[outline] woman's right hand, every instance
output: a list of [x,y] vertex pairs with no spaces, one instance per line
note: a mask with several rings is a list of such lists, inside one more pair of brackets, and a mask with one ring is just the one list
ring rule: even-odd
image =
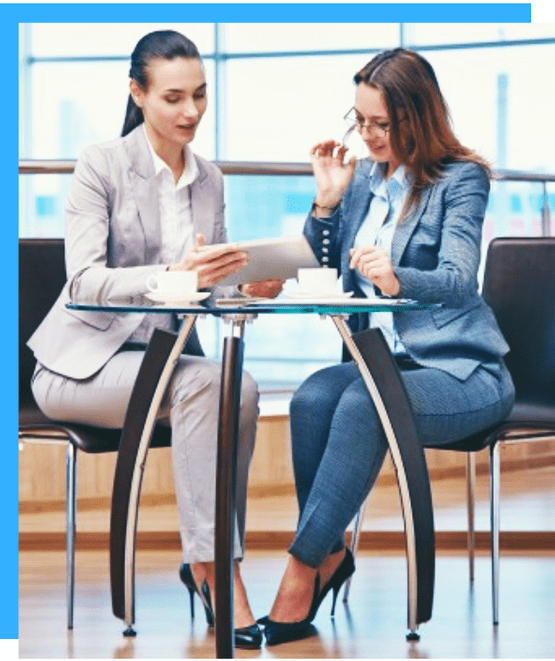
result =
[[352,157],[345,165],[343,161],[348,149],[332,139],[318,144],[312,148],[310,153],[313,170],[318,189],[315,200],[318,205],[329,208],[333,208],[339,204],[353,177],[356,165],[356,157]]
[[194,247],[189,251],[181,261],[170,265],[167,270],[195,270],[198,274],[198,288],[203,289],[212,287],[229,275],[241,269],[247,264],[248,256],[246,252],[234,248],[232,244],[205,245],[205,239],[203,234],[199,234]]

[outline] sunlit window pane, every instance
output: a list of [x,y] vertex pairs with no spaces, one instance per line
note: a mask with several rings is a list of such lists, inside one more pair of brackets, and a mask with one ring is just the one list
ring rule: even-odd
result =
[[214,25],[210,23],[174,24],[120,23],[116,24],[104,23],[82,23],[44,24],[38,23],[32,25],[33,56],[37,57],[120,56],[128,59],[138,40],[151,31],[166,29],[172,29],[180,32],[193,41],[202,54],[212,52],[214,48]]
[[63,175],[43,174],[41,175],[20,175],[19,180],[19,236],[23,238],[59,238],[65,236],[65,201],[68,193],[71,175]]
[[345,126],[342,118],[353,104],[355,89],[352,77],[371,57],[363,55],[335,55],[265,59],[231,60],[226,65],[227,82],[226,107],[225,158],[234,160],[309,161],[309,149],[319,141],[332,137],[341,139]]
[[548,127],[552,124],[553,107],[551,86],[545,84],[545,71],[555,68],[555,44],[528,47],[520,46],[495,49],[482,49],[431,51],[424,54],[434,67],[441,87],[450,107],[456,133],[463,143],[475,149],[491,161],[494,167],[535,171],[555,171],[555,135]]
[[254,23],[225,24],[225,49],[228,53],[302,51],[333,51],[345,49],[381,49],[395,47],[399,39],[399,24],[380,24],[348,23],[332,24],[315,22],[299,24],[287,23],[258,24]]
[[315,186],[313,178],[309,176],[234,176],[225,177],[226,215],[230,239],[234,241],[248,240],[263,237],[273,238],[300,234],[315,194]]
[[554,34],[554,24],[511,24],[493,23],[485,24],[475,23],[465,24],[461,23],[449,24],[439,23],[431,24],[404,24],[405,45],[415,48],[420,46],[460,44],[514,40],[553,38]]
[[[31,67],[30,99],[26,103],[30,121],[22,126],[22,157],[42,159],[76,158],[83,148],[89,144],[111,140],[120,135],[123,124],[129,90],[128,64],[124,62],[73,62],[37,63]],[[208,110],[200,126],[194,149],[209,159],[215,156],[214,136],[214,109],[209,102]],[[214,89],[213,62],[209,61],[205,63],[209,91]]]

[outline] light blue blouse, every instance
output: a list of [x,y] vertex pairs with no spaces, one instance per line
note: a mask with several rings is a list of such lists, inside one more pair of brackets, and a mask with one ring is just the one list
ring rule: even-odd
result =
[[[410,179],[406,173],[404,164],[399,165],[389,179],[385,179],[385,164],[374,163],[371,173],[370,186],[373,196],[368,213],[357,234],[355,240],[354,247],[373,245],[380,247],[390,255],[393,236],[404,204],[410,191]],[[394,328],[392,312],[380,312],[370,314],[369,324],[371,328],[380,327],[391,350],[395,354],[406,354],[407,352]],[[356,271],[356,280],[358,285],[368,297],[376,297],[376,290],[372,282]]]

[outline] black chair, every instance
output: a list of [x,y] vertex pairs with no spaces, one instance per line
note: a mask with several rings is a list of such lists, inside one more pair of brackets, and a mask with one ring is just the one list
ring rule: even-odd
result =
[[[25,443],[66,443],[66,559],[67,581],[67,612],[68,628],[73,629],[75,572],[75,548],[77,489],[77,468],[78,450],[91,454],[116,452],[119,448],[122,429],[103,429],[90,426],[51,420],[42,414],[33,397],[30,385],[36,361],[26,343],[54,303],[66,281],[63,239],[19,239],[19,439]],[[158,425],[152,437],[150,447],[169,447],[171,443],[171,433],[169,428]],[[134,600],[134,593],[129,598]]]
[[[515,385],[516,399],[510,415],[500,424],[481,433],[453,444],[436,446],[440,450],[453,450],[467,453],[467,489],[468,497],[470,577],[473,581],[475,453],[485,448],[490,449],[490,493],[493,624],[499,624],[500,448],[503,443],[519,443],[555,439],[555,237],[494,239],[489,246],[484,273],[483,296],[493,310],[501,330],[511,349],[505,360]],[[351,545],[353,553],[357,546],[364,507],[360,509],[355,522]],[[344,602],[349,594],[346,589]]]

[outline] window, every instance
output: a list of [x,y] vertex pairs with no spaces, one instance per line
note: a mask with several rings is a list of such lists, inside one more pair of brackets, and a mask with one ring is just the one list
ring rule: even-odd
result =
[[[342,136],[342,117],[352,104],[354,93],[353,75],[379,50],[402,45],[419,49],[432,63],[451,109],[455,131],[462,141],[490,160],[495,168],[548,173],[555,173],[555,135],[552,130],[553,88],[545,82],[545,72],[555,70],[555,25],[527,24],[309,24],[279,23],[98,24],[25,24],[20,26],[20,158],[25,159],[75,159],[86,144],[112,139],[120,133],[127,99],[129,55],[139,37],[154,29],[177,29],[193,39],[204,57],[208,83],[209,106],[193,148],[208,159],[236,161],[307,162],[311,145],[324,138]],[[263,387],[292,386],[321,366],[339,361],[341,349],[335,331],[321,320],[320,319],[259,319],[249,330],[246,366]],[[225,181],[228,231],[232,240],[299,233],[315,190],[310,176],[227,176]],[[485,243],[495,235],[540,234],[543,185],[524,182],[495,182],[492,187],[484,234]],[[21,175],[20,180],[20,236],[64,236],[63,207],[71,175]],[[219,352],[221,327],[208,319],[200,324],[204,346],[213,356]],[[555,208],[555,184],[547,188],[553,217]]]

